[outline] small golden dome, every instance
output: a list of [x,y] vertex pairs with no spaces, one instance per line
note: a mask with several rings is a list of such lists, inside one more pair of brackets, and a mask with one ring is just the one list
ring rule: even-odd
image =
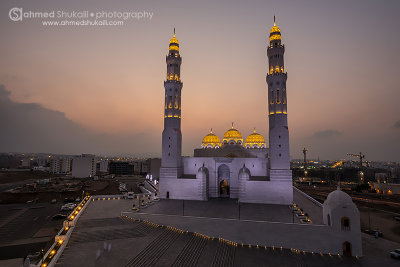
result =
[[176,37],[175,36],[175,32],[174,34],[171,40],[170,39],[169,49],[170,51],[173,50],[179,51],[179,43]]
[[254,130],[254,132],[247,137],[245,143],[245,147],[248,148],[266,148],[266,144],[263,136],[259,134]]
[[276,26],[275,21],[275,16],[274,19],[274,26],[271,28],[270,35],[269,39],[271,43],[274,40],[281,40],[281,34],[280,29]]
[[170,41],[170,45],[172,43],[179,44],[179,43],[176,37],[175,38],[175,33],[174,35]]
[[233,144],[233,142],[236,144],[241,144],[243,143],[243,139],[241,133],[237,130],[233,128],[233,126],[232,124],[232,128],[225,132],[223,139],[223,143],[226,144]]
[[220,148],[221,146],[221,142],[219,138],[219,137],[214,134],[213,135],[212,128],[210,132],[210,133],[203,138],[201,148]]

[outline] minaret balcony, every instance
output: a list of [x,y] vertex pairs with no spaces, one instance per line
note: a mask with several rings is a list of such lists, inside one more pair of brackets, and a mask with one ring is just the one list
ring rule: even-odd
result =
[[280,73],[275,73],[269,74],[268,72],[267,76],[267,80],[269,78],[276,77],[280,77],[284,76],[285,79],[287,77],[287,73],[285,72],[278,72]]
[[173,83],[182,84],[181,80],[177,80],[173,79],[172,80],[168,79],[164,81],[164,84],[169,83]]

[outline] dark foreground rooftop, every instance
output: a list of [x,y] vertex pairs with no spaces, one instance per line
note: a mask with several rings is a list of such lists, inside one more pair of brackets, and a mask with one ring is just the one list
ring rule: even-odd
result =
[[[132,202],[125,200],[93,201],[80,219],[67,246],[57,264],[59,266],[362,266],[361,261],[354,258],[350,258],[299,252],[288,249],[266,247],[260,247],[229,243],[223,240],[208,238],[195,233],[181,231],[164,226],[158,226],[149,222],[133,220],[120,216],[121,212],[130,210]],[[213,202],[206,202],[176,201],[162,201],[146,208],[146,212],[163,213],[173,215],[182,215],[183,206],[185,206],[185,216],[211,215],[222,218],[228,218],[240,215],[235,201],[215,200],[214,206],[217,210],[211,208],[209,212],[200,208]],[[276,212],[262,213],[259,205],[244,204],[247,206],[247,211],[252,209],[259,210],[258,215],[241,213],[245,219],[256,216],[253,220],[275,215],[269,219],[293,220],[288,208],[276,207]]]
[[63,266],[186,266],[362,266],[358,259],[332,256],[291,251],[286,249],[242,246],[233,244],[222,240],[207,238],[197,234],[183,232],[169,228],[157,226],[147,222],[134,221],[117,217],[112,218],[81,220],[73,234],[66,249],[56,265]]

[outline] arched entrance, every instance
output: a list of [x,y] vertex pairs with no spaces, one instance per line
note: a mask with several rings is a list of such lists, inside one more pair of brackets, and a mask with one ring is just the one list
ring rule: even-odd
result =
[[352,256],[351,245],[351,243],[350,243],[346,241],[346,242],[343,243],[343,255],[346,256]]
[[229,167],[225,164],[222,164],[218,169],[218,178],[219,192],[219,196],[222,197],[229,197],[230,193],[230,171]]
[[229,192],[230,194],[229,190],[230,190],[229,186],[229,182],[227,180],[223,180],[220,182],[219,189],[219,195],[222,197],[229,197]]

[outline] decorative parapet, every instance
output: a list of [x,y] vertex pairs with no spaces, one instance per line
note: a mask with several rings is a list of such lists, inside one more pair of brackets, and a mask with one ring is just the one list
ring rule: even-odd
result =
[[60,256],[65,248],[70,236],[77,221],[85,209],[86,209],[90,202],[91,198],[90,196],[86,196],[74,210],[70,214],[67,220],[63,222],[63,227],[58,233],[55,238],[55,241],[39,263],[38,266],[45,267],[50,266],[54,266]]

